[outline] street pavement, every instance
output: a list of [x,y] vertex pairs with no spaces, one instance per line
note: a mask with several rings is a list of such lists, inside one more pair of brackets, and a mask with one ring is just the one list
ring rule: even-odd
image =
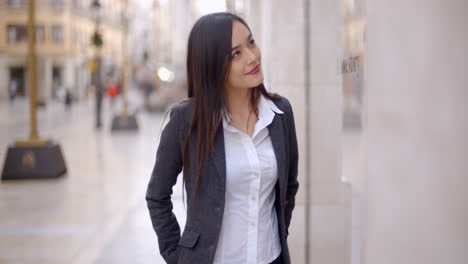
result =
[[[49,102],[45,108],[39,108],[38,113],[39,132],[41,139],[51,139],[60,144],[68,170],[67,175],[56,179],[1,181],[0,186],[0,263],[20,264],[117,263],[150,263],[154,264],[165,263],[159,254],[156,236],[152,228],[144,197],[154,161],[164,114],[152,114],[141,111],[136,115],[140,129],[135,133],[111,133],[110,128],[112,116],[120,109],[116,104],[113,109],[105,101],[103,115],[104,127],[97,131],[94,127],[94,101],[90,99],[73,104],[68,111],[61,102]],[[29,105],[27,99],[20,99],[11,104],[7,101],[0,101],[0,166],[3,167],[8,145],[19,139],[27,139],[29,132]],[[182,229],[185,222],[185,210],[182,201],[182,188],[180,179],[174,189],[174,210]]]

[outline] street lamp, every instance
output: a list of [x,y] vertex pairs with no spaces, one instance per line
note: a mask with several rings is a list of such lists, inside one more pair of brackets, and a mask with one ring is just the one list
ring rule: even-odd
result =
[[128,52],[127,48],[128,34],[129,21],[128,8],[128,0],[124,0],[124,7],[122,11],[122,57],[121,80],[121,94],[123,105],[123,109],[120,113],[113,117],[111,131],[138,131],[138,126],[135,114],[129,113],[128,106],[128,100],[127,96],[128,86]]
[[37,115],[36,111],[37,101],[37,80],[36,76],[37,72],[37,61],[35,33],[35,0],[28,0],[28,28],[27,32],[28,36],[28,75],[30,107],[30,135],[28,140],[18,140],[13,145],[9,146],[1,178],[2,180],[11,179],[44,178],[53,178],[61,176],[67,171],[60,146],[50,140],[43,140],[39,138],[37,126]]
[[99,31],[100,19],[99,13],[101,6],[100,0],[94,0],[91,4],[91,10],[94,14],[95,24],[95,29],[91,39],[92,44],[95,48],[95,53],[94,58],[91,64],[91,81],[95,89],[96,93],[96,117],[95,124],[96,128],[102,127],[102,120],[101,116],[103,95],[104,89],[102,81],[102,60],[100,55],[102,44],[103,46],[103,40],[101,32]]

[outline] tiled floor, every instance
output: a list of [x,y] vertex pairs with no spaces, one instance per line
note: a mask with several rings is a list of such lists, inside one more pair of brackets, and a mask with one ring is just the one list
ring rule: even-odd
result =
[[[97,132],[94,127],[94,101],[84,101],[74,105],[67,112],[62,103],[52,102],[45,108],[39,109],[38,116],[40,138],[52,139],[60,144],[68,169],[68,175],[57,179],[36,180],[4,181],[0,183],[0,263],[33,263],[37,264],[76,263],[165,263],[159,255],[156,236],[151,226],[144,197],[155,156],[163,115],[140,112],[137,116],[140,128],[139,133],[111,133],[109,127],[113,112],[106,107],[103,117],[105,127]],[[0,165],[3,167],[7,146],[17,139],[25,139],[29,134],[29,108],[27,100],[19,100],[10,105],[7,101],[0,102]],[[179,182],[174,189],[175,212],[182,226],[185,221],[184,208],[181,201],[181,186]]]

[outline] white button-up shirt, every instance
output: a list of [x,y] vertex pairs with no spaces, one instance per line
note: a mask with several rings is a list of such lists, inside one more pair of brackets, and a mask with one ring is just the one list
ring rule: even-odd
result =
[[259,115],[252,138],[229,124],[230,118],[223,120],[226,166],[226,182],[225,205],[220,235],[214,260],[214,264],[266,264],[275,260],[281,254],[281,247],[278,228],[277,212],[274,206],[275,198],[275,185],[278,179],[277,170],[277,164],[275,155],[267,126],[271,123],[276,113],[280,114],[284,113],[271,101],[261,96],[258,108]]

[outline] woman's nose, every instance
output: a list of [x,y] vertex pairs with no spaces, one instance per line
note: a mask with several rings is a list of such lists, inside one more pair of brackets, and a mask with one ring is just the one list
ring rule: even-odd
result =
[[247,52],[248,61],[247,62],[249,65],[256,62],[258,58],[258,56],[254,50],[248,49]]

